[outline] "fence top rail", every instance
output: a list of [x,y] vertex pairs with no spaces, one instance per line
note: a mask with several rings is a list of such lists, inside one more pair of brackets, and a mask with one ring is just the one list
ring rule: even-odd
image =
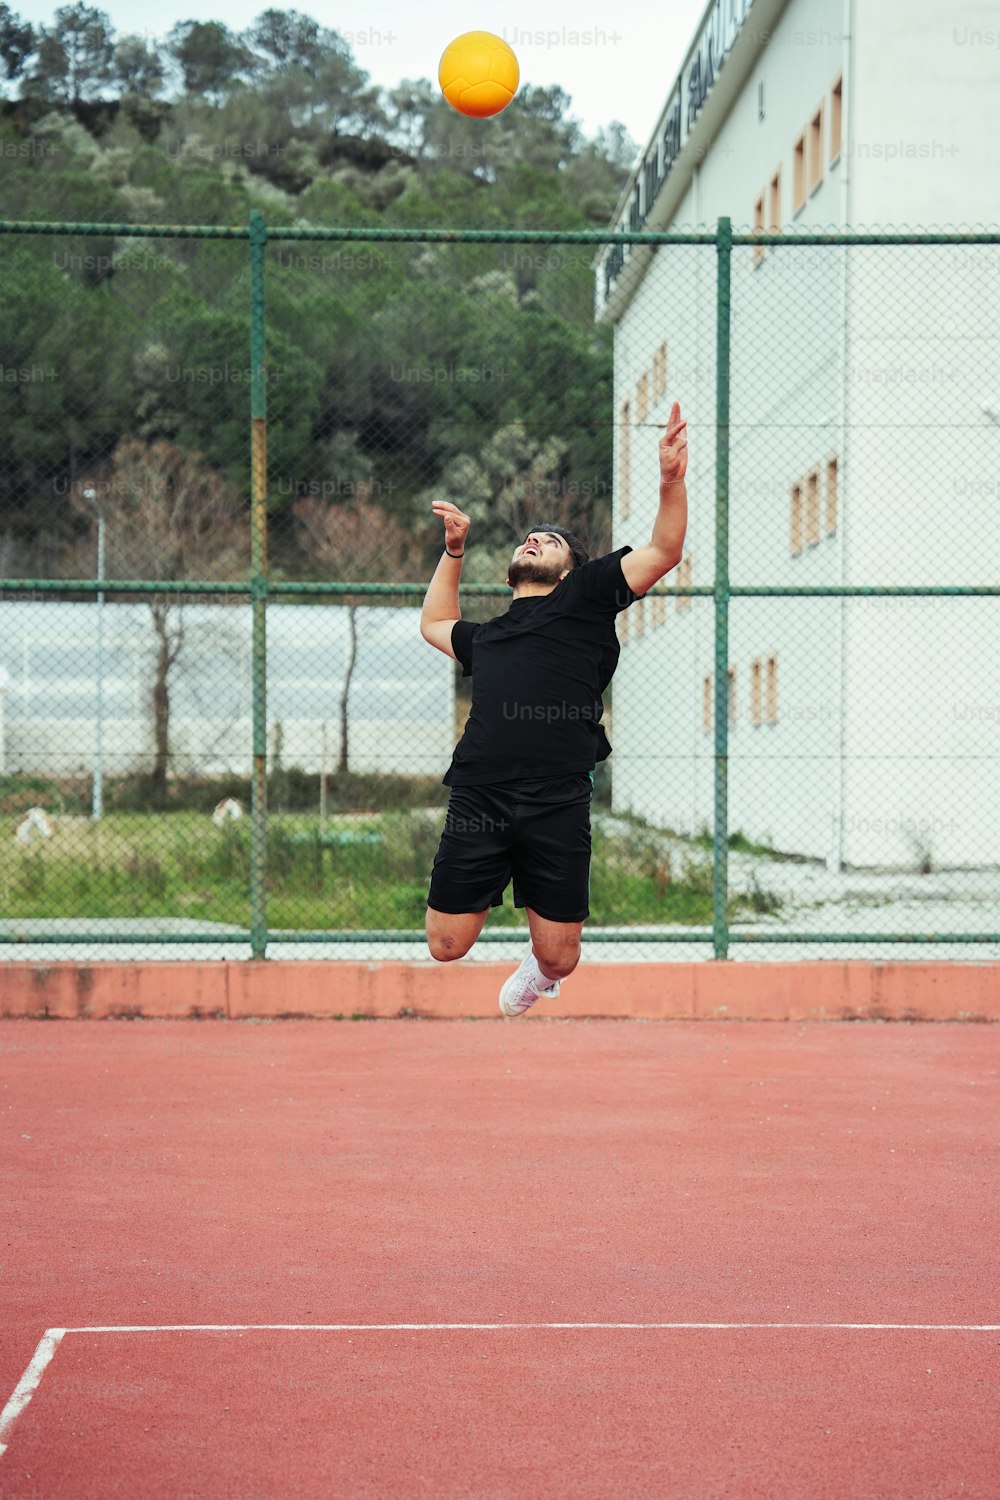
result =
[[[0,219],[0,234],[100,235],[121,238],[193,238],[247,240],[264,238],[274,241],[335,241],[453,243],[523,243],[604,245],[719,244],[720,228],[658,231],[557,230],[524,230],[317,226],[308,227],[270,226],[256,210],[253,216],[256,225],[152,225],[74,221],[21,221]],[[932,245],[1000,243],[1000,227],[991,229],[961,230],[849,231],[835,228],[776,233],[730,231],[733,245],[777,246],[782,245]]]
[[[40,593],[54,595],[73,593],[253,596],[332,596],[347,595],[424,597],[428,586],[426,582],[394,583],[333,580],[283,581],[260,575],[243,580],[196,580],[40,579],[22,578],[0,579],[0,593]],[[1000,595],[1000,584],[964,585],[727,585],[724,592],[731,597],[875,598],[880,597],[994,597]],[[717,591],[713,584],[693,585],[659,584],[646,591],[651,595],[713,598]],[[460,584],[460,595],[491,597],[508,595],[510,590],[507,584]]]

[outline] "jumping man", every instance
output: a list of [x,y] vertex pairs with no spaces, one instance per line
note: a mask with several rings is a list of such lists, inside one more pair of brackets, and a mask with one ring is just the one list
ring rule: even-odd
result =
[[445,549],[426,592],[420,623],[424,640],[460,662],[473,687],[471,712],[443,783],[450,787],[449,804],[430,882],[425,928],[432,957],[445,962],[463,957],[477,940],[491,907],[499,905],[512,876],[514,905],[526,909],[531,939],[526,957],[500,990],[499,1006],[505,1016],[519,1016],[540,998],[554,998],[579,961],[582,924],[589,914],[590,812],[594,766],[612,752],[601,724],[603,697],[620,657],[614,618],[676,566],[682,556],[687,520],[685,424],[675,401],[659,449],[659,509],[649,542],[635,551],[627,546],[593,560],[571,532],[548,523],[532,529],[513,553],[506,582],[514,591],[508,611],[480,625],[461,619],[457,590],[471,519],[448,501],[433,501],[432,509],[444,522]]

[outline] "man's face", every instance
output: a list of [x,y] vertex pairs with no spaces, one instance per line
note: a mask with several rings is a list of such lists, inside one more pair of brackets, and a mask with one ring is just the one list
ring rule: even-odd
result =
[[513,588],[527,582],[543,584],[556,584],[573,567],[573,556],[565,539],[553,533],[540,531],[529,533],[524,542],[514,551],[508,573],[508,582]]

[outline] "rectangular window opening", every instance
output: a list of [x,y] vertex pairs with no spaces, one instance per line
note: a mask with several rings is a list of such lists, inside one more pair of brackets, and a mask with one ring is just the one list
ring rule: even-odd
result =
[[838,519],[838,462],[836,457],[832,457],[827,461],[826,470],[825,522],[825,529],[828,536],[836,534]]
[[793,484],[791,492],[790,534],[790,549],[793,556],[799,555],[803,548],[803,531],[802,490],[800,484]]
[[766,720],[768,724],[777,724],[777,656],[772,654],[767,658],[766,669]]
[[831,164],[836,161],[841,152],[842,112],[842,77],[838,77],[831,90],[830,143],[830,160]]
[[781,206],[781,192],[780,167],[775,173],[770,183],[769,206],[769,228],[772,232],[779,233],[782,227]]
[[761,682],[762,676],[760,659],[754,659],[751,666],[751,723],[755,728],[762,723],[761,712]]
[[813,192],[821,183],[823,176],[823,108],[821,104],[811,122],[809,136],[810,141],[809,156],[809,192]]
[[804,205],[806,198],[805,159],[805,136],[801,135],[795,143],[793,154],[793,212],[797,212]]
[[813,547],[820,542],[820,495],[819,470],[814,470],[807,477],[806,520],[806,544]]

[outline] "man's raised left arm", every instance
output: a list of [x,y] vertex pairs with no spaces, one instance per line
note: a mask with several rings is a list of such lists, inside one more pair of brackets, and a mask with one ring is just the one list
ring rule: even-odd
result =
[[675,401],[672,406],[665,433],[659,444],[660,483],[659,488],[659,507],[649,542],[627,554],[621,562],[623,576],[634,593],[644,594],[678,563],[682,557],[687,524],[687,497],[685,479],[687,464],[686,424],[681,418],[679,403]]

